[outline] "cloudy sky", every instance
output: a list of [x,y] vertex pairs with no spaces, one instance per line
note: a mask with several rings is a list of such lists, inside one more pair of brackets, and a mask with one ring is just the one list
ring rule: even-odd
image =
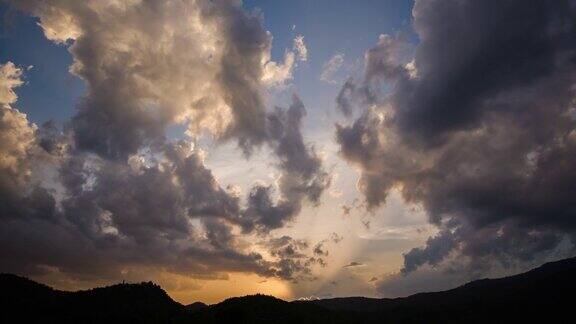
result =
[[305,0],[283,1],[249,0],[0,0],[0,271],[21,274],[61,289],[81,289],[123,281],[156,281],[180,302],[217,302],[231,296],[265,293],[289,300],[356,295],[390,297],[454,287],[470,280],[516,273],[550,260],[573,256],[576,237],[576,2],[572,0],[539,1],[421,0]]

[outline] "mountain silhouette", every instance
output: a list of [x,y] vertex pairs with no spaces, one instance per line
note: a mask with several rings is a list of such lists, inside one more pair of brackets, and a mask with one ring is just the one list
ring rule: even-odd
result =
[[231,298],[211,306],[199,302],[184,306],[172,300],[161,287],[150,282],[137,284],[122,284],[76,292],[60,291],[25,278],[10,274],[0,274],[0,323],[530,323],[535,322],[574,323],[573,301],[576,284],[576,257],[547,264],[522,274],[498,279],[481,279],[447,291],[416,294],[405,298],[383,299],[356,297],[287,302],[270,296],[258,295]]
[[0,274],[0,304],[3,309],[0,313],[0,323],[163,323],[168,323],[174,318],[186,312],[182,305],[173,300],[157,285],[150,282],[137,284],[119,284],[107,287],[74,292],[60,291],[24,278],[9,274]]

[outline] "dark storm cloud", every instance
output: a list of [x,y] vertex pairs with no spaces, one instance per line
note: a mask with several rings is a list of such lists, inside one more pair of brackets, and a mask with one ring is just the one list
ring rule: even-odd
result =
[[402,86],[395,100],[405,108],[399,118],[403,128],[408,132],[415,132],[422,138],[430,136],[434,139],[448,132],[476,126],[482,116],[500,107],[486,102],[489,98],[498,97],[519,88],[535,85],[548,78],[561,78],[565,76],[561,68],[564,64],[573,65],[574,4],[571,0],[545,1],[502,1],[496,2],[474,1],[420,1],[414,7],[415,27],[422,41],[418,48],[415,58],[420,81],[413,86]]
[[[343,157],[362,170],[359,186],[369,208],[375,208],[384,203],[390,190],[399,189],[407,202],[422,205],[428,213],[431,222],[441,229],[439,236],[429,239],[426,247],[414,249],[406,254],[404,272],[408,273],[424,264],[437,265],[452,253],[468,257],[471,265],[492,259],[503,265],[535,259],[576,234],[576,173],[573,167],[576,163],[576,141],[574,95],[576,64],[576,43],[573,36],[576,31],[576,3],[572,1],[451,1],[417,0],[413,12],[415,30],[420,38],[412,62],[398,55],[407,41],[400,36],[381,36],[377,46],[367,52],[365,78],[349,97],[356,105],[369,106],[350,126],[337,125],[337,138]],[[379,93],[382,81],[390,87],[390,93]]]
[[404,267],[402,270],[405,274],[415,270],[420,266],[427,263],[434,266],[441,262],[454,248],[454,243],[455,245],[453,234],[449,231],[445,231],[438,234],[437,236],[428,238],[425,248],[414,248],[404,255]]

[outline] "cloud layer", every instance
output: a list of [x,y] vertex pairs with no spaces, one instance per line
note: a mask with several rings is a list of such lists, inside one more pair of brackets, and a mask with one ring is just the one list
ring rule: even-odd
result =
[[440,230],[437,236],[429,239],[425,247],[413,249],[405,255],[403,272],[408,273],[425,264],[435,266],[452,256],[480,271],[495,264],[504,265],[530,261],[573,239],[576,231],[576,181],[576,138],[574,100],[574,78],[576,70],[576,45],[571,36],[575,31],[576,4],[572,1],[452,1],[418,0],[413,8],[414,26],[420,41],[414,50],[403,35],[383,35],[376,46],[367,52],[364,79],[357,81],[351,80],[345,84],[338,99],[339,109],[350,116],[357,106],[365,107],[351,125],[337,125],[336,135],[343,157],[362,171],[359,186],[370,209],[381,206],[392,188],[400,190],[406,202],[424,207],[430,219]]
[[[73,278],[116,278],[130,269],[146,268],[191,276],[220,278],[227,271],[246,272],[292,280],[311,277],[311,266],[324,262],[275,252],[278,247],[251,245],[249,237],[273,237],[270,231],[283,227],[294,219],[306,202],[316,205],[330,181],[314,148],[304,142],[300,127],[306,108],[295,94],[290,108],[269,111],[266,95],[267,87],[290,79],[295,59],[306,60],[307,52],[302,36],[296,39],[294,52],[288,51],[283,64],[270,61],[271,36],[263,27],[261,14],[246,12],[239,1],[104,1],[7,1],[37,18],[48,40],[67,45],[75,63],[69,69],[86,83],[87,89],[68,128],[61,132],[51,121],[38,128],[13,106],[17,99],[14,88],[20,85],[22,71],[11,63],[0,65],[0,224],[0,262],[3,271],[31,274],[58,272]],[[204,163],[204,152],[193,144],[206,131],[220,141],[235,140],[247,157],[255,147],[267,146],[274,152],[280,176],[276,195],[273,186],[256,184],[245,199],[231,188],[223,188]],[[166,138],[166,128],[185,123],[190,140],[173,141]]]

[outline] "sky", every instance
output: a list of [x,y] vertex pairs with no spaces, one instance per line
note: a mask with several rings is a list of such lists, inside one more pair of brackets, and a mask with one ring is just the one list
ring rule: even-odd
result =
[[384,1],[146,0],[0,0],[0,271],[23,275],[63,290],[78,290],[119,282],[156,281],[178,302],[218,302],[233,296],[262,293],[289,300],[349,296],[394,297],[455,287],[473,279],[510,275],[549,261],[574,255],[576,224],[576,111],[574,91],[576,64],[576,2],[571,1],[388,0]]

